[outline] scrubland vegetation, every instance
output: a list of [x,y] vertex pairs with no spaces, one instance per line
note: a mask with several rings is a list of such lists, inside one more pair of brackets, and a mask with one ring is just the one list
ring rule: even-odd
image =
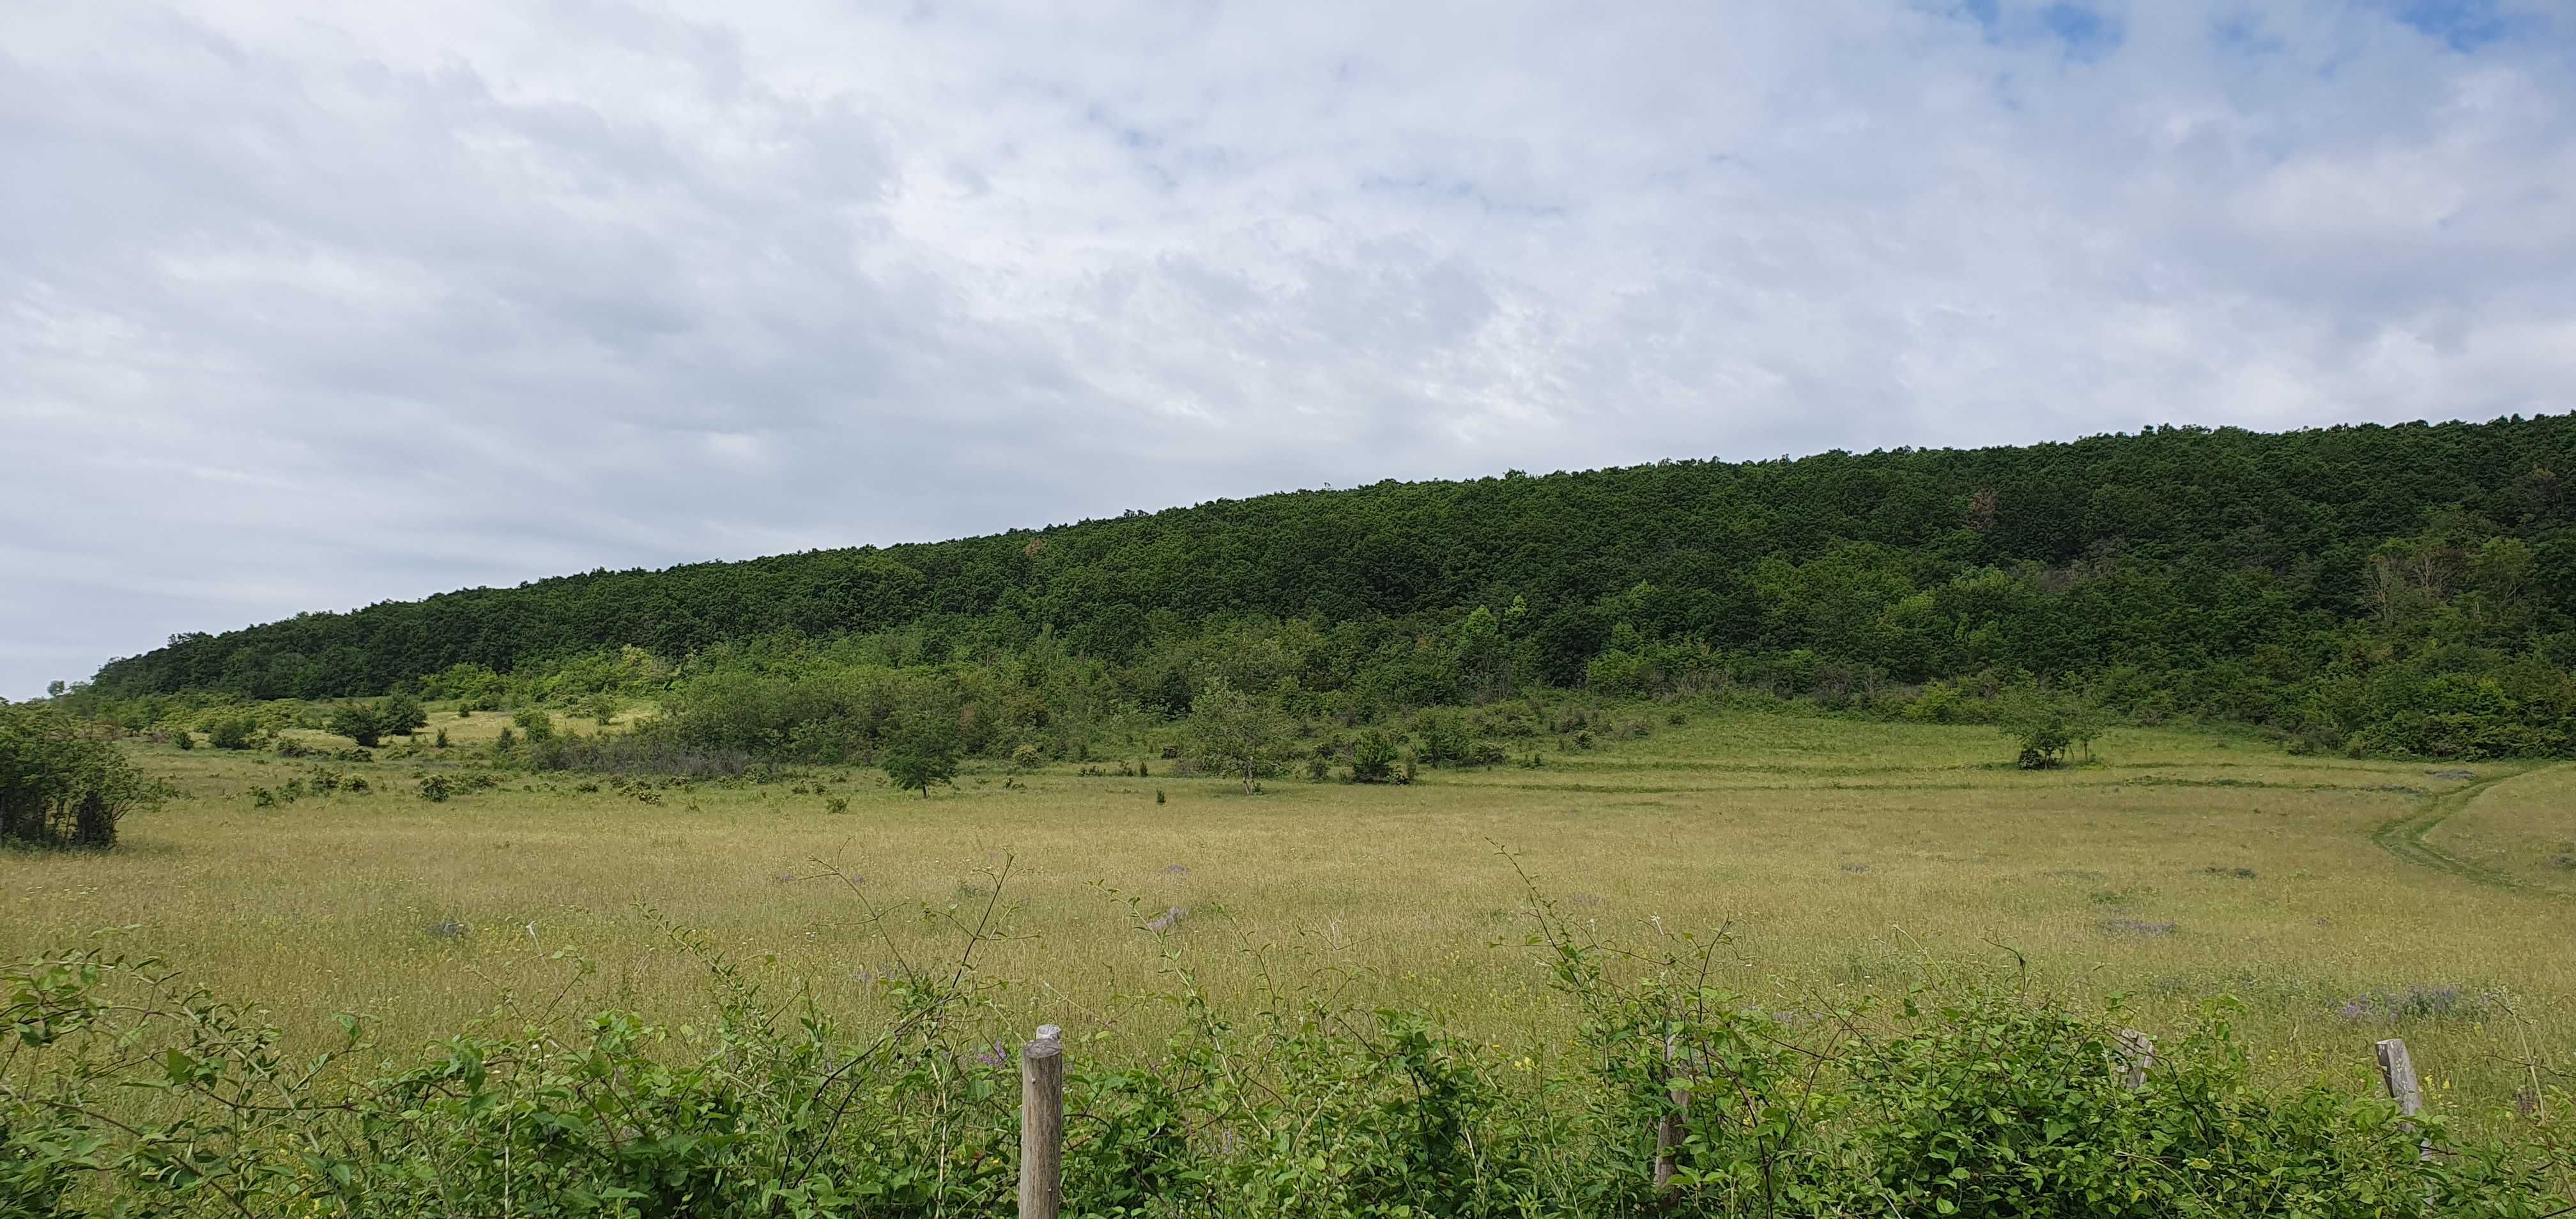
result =
[[[2296,757],[2253,734],[2115,727],[2066,767],[2025,771],[1998,727],[1690,701],[1546,703],[1550,733],[1492,738],[1502,761],[1424,763],[1431,738],[1500,714],[1437,711],[1376,726],[1414,781],[1371,785],[1284,765],[1256,782],[1190,764],[1187,721],[1094,738],[1088,761],[963,758],[929,801],[864,765],[750,763],[739,776],[534,770],[528,724],[580,751],[658,717],[632,704],[608,727],[430,704],[449,736],[365,751],[315,728],[263,728],[260,750],[124,746],[175,798],[127,825],[119,850],[0,857],[11,884],[0,950],[23,961],[11,1021],[64,1032],[7,1065],[19,1099],[78,1078],[86,1054],[155,1086],[80,1085],[110,1118],[198,1122],[177,1144],[149,1144],[22,1098],[16,1131],[96,1130],[107,1173],[63,1172],[75,1200],[111,1194],[235,1214],[212,1185],[258,1198],[252,1213],[501,1213],[638,1213],[997,1214],[1009,1209],[1016,1044],[1042,1021],[1069,1029],[1075,1074],[1068,1189],[1077,1214],[1632,1214],[1650,1203],[1656,1057],[1669,1034],[1729,1099],[1695,1100],[1677,1208],[1722,1214],[2114,1214],[2543,1214],[2563,1202],[2576,966],[2554,852],[2576,840],[2558,766]],[[2370,1043],[2401,1035],[2425,1069],[2439,1154],[2427,1169],[2377,1093]],[[2154,1035],[2162,1065],[2142,1092],[2118,1088],[2117,1035]],[[95,1044],[71,1032],[85,995],[117,1002]],[[182,1001],[198,986],[243,1006],[227,1015]],[[85,951],[162,960],[150,969],[75,959]],[[165,1014],[122,1041],[147,991]]]
[[[1011,1048],[1042,1022],[1072,1031],[1071,1209],[1090,1215],[2558,1215],[2576,1199],[2566,1128],[2576,1056],[2576,507],[2576,418],[2261,435],[2176,429],[2022,449],[1878,453],[1302,493],[954,542],[584,576],[183,638],[0,716],[0,950],[12,1049],[0,1050],[0,1213],[919,1215],[1002,1213],[1015,1164]],[[2427,1111],[2408,1125],[2378,1093],[2371,1044],[2402,1036],[2427,1074]],[[1654,1185],[1656,1130],[1679,1122],[1670,1184]]]

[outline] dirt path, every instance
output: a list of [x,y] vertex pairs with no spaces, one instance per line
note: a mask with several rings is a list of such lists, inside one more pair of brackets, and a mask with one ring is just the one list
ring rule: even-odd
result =
[[2478,780],[2453,791],[2423,798],[2409,813],[2383,824],[2372,836],[2374,842],[2397,858],[2494,887],[2565,897],[2486,867],[2456,857],[2427,842],[2426,835],[2445,820],[2459,812],[2486,789],[2509,780],[2558,768],[2552,767]]

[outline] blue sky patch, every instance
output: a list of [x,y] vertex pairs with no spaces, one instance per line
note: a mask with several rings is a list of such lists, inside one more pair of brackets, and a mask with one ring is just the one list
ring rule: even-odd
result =
[[2464,53],[2472,52],[2499,41],[2529,35],[2538,23],[2534,19],[2500,12],[2496,0],[2404,0],[2395,13],[2399,21]]

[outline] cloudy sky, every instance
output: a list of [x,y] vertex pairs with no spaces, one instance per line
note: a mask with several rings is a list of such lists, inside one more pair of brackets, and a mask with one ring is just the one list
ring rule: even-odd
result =
[[578,570],[959,535],[1300,486],[1852,448],[2029,441],[2179,422],[2267,427],[2565,411],[2576,394],[2576,11],[2563,0],[2385,0],[2360,4],[1831,0],[1736,4],[1024,4],[464,0],[427,6],[227,0],[169,4],[9,4],[0,73],[0,691],[17,698],[182,632]]

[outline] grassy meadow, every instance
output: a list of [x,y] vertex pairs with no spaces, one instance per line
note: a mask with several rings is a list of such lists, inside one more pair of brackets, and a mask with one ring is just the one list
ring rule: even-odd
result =
[[[977,967],[1010,980],[1003,1023],[1109,1034],[1097,1053],[1159,1037],[1170,1008],[1129,997],[1163,987],[1175,956],[1220,1003],[1271,980],[1426,1003],[1502,1046],[1561,1047],[1571,1018],[1524,943],[1528,892],[1507,850],[1562,911],[1630,939],[1729,928],[1732,989],[1782,1007],[1976,971],[2025,969],[2035,985],[2093,1000],[2124,994],[2131,1024],[2169,1029],[2220,993],[2246,1005],[2237,1021],[2267,1078],[2370,1086],[2373,1039],[2405,1036],[2438,1108],[2480,1124],[2507,1108],[2533,1057],[2568,1068],[2576,1041],[2576,767],[2298,758],[2251,738],[2175,730],[2117,729],[2078,768],[2023,773],[1995,729],[1744,712],[1701,712],[1672,727],[1657,710],[1651,735],[1490,769],[1426,771],[1407,787],[1274,779],[1256,796],[1220,779],[1179,776],[1143,741],[1146,778],[1114,760],[1013,775],[990,765],[923,799],[864,769],[812,768],[777,780],[638,786],[593,776],[490,770],[500,783],[435,803],[419,797],[422,774],[473,775],[506,716],[435,714],[453,749],[391,747],[362,763],[133,745],[180,796],[127,822],[112,854],[0,855],[0,951],[18,957],[112,933],[317,1042],[335,1011],[368,1013],[388,1046],[414,1045],[490,1009],[507,989],[549,996],[568,978],[564,949],[597,963],[579,998],[683,1020],[704,1002],[703,972],[672,948],[668,926],[694,927],[737,958],[771,957],[828,1009],[864,1012],[889,956],[955,951],[944,917],[978,918],[1007,863],[998,912],[1015,937],[979,948]],[[370,786],[259,807],[250,793],[311,777],[319,764]]]

